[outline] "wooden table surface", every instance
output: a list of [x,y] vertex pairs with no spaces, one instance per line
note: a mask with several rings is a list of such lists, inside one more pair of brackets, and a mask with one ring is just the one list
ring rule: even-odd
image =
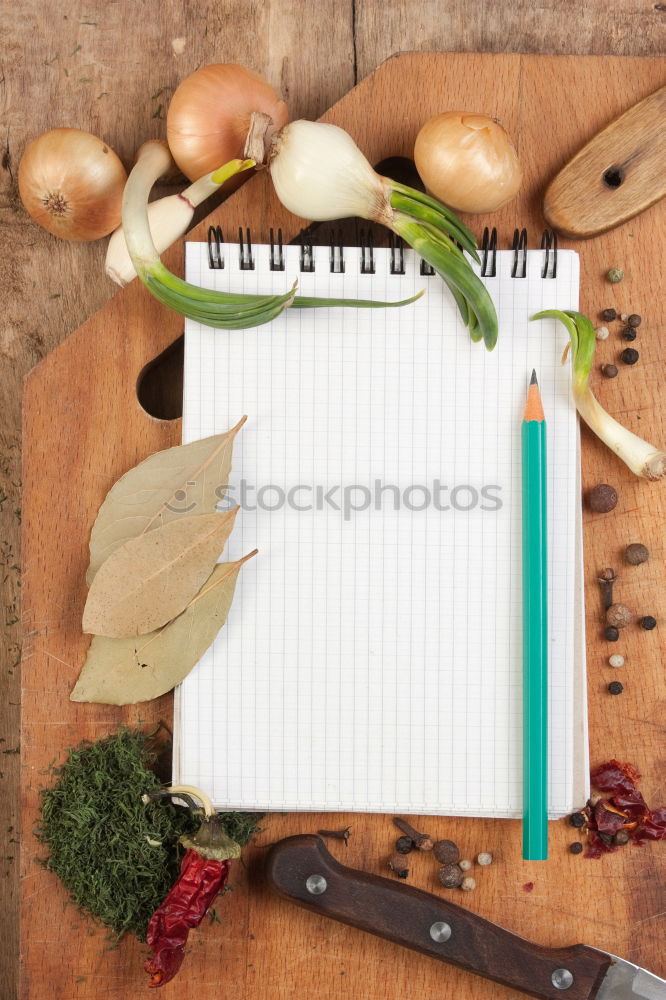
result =
[[[403,50],[431,50],[640,55],[663,55],[666,51],[666,12],[652,2],[633,0],[611,3],[593,0],[582,10],[576,1],[480,0],[476,4],[355,0],[346,5],[323,0],[316,6],[282,0],[241,4],[144,0],[74,2],[49,6],[30,0],[15,5],[2,0],[0,7],[0,142],[2,153],[0,176],[0,286],[3,291],[0,390],[0,555],[4,620],[0,717],[0,999],[13,1000],[16,994],[17,964],[18,823],[17,819],[20,626],[20,401],[23,376],[111,296],[115,288],[100,279],[105,242],[80,246],[57,241],[34,225],[21,208],[16,183],[18,163],[27,141],[46,129],[64,125],[85,128],[107,139],[129,168],[135,150],[146,137],[162,136],[169,97],[180,80],[198,65],[233,60],[252,67],[266,76],[288,101],[292,117],[316,117],[391,54]],[[174,54],[174,39],[184,40],[182,55]],[[52,502],[67,502],[66,493]]]

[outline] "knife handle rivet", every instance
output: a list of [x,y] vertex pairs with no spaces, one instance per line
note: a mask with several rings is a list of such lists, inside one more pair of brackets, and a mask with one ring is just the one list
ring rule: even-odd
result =
[[433,940],[439,943],[442,943],[448,941],[452,933],[451,927],[446,922],[438,921],[431,925],[430,930],[430,935]]
[[574,981],[573,974],[568,969],[562,968],[558,968],[552,974],[551,979],[554,987],[561,990],[565,990],[570,988]]
[[314,895],[318,895],[324,893],[327,888],[327,882],[324,876],[317,874],[313,874],[308,877],[305,884],[308,892]]

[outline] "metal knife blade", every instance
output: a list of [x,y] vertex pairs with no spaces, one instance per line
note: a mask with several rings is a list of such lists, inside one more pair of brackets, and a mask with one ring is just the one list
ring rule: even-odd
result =
[[271,888],[283,897],[310,910],[358,928],[544,1000],[666,1000],[666,981],[624,960],[582,944],[554,950],[534,944],[449,901],[413,887],[342,865],[330,854],[320,836],[302,835],[284,839],[271,846],[266,859],[266,877]]
[[666,981],[644,969],[616,956],[610,956],[614,964],[610,966],[597,995],[597,1000],[666,1000]]

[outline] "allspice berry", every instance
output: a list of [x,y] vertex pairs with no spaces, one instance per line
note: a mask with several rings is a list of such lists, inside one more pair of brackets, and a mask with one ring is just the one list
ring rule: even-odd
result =
[[433,846],[433,853],[436,859],[443,865],[456,864],[460,858],[460,852],[458,846],[452,841],[444,839],[435,842]]
[[590,490],[587,497],[589,508],[593,511],[599,513],[604,513],[609,512],[615,508],[618,502],[618,494],[615,488],[607,484],[600,484]]
[[613,626],[619,629],[626,627],[631,621],[633,617],[633,613],[624,604],[612,604],[608,609],[606,613],[606,621],[609,626]]
[[615,378],[618,374],[618,369],[616,365],[612,364],[603,364],[601,367],[601,371],[603,375],[607,378]]
[[641,543],[630,543],[625,550],[625,558],[628,563],[632,565],[638,565],[646,562],[649,558],[649,551],[646,546]]
[[389,868],[400,878],[407,878],[409,873],[409,866],[405,856],[396,852],[389,860]]
[[457,888],[462,885],[464,878],[463,873],[457,864],[445,864],[440,869],[438,875],[440,883],[447,888]]

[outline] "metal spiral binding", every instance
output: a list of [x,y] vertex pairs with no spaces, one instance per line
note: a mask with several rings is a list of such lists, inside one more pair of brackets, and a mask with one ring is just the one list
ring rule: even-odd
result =
[[404,241],[392,232],[389,232],[390,264],[390,273],[393,275],[405,275],[404,254]]
[[255,262],[252,253],[251,233],[249,227],[246,230],[246,244],[243,239],[242,227],[239,227],[239,267],[242,271],[255,269]]
[[332,232],[330,238],[330,252],[329,257],[331,273],[345,273],[344,250],[340,231],[339,230],[336,237]]
[[[497,231],[494,226],[491,231],[485,227],[482,240],[480,276],[485,277],[495,277],[497,273]],[[540,247],[544,252],[544,260],[540,276],[544,279],[555,279],[557,275],[558,241],[557,234],[547,229],[542,234]],[[512,243],[513,259],[511,271],[511,278],[525,278],[527,273],[527,230],[515,229]],[[221,226],[209,226],[207,238],[209,268],[214,269],[224,269],[225,265],[223,232]],[[360,230],[360,274],[376,274],[376,265],[372,230]],[[391,232],[388,236],[390,255],[390,275],[405,275],[404,241]],[[285,261],[282,229],[277,229],[277,239],[271,227],[269,266],[271,271],[285,271]],[[340,231],[330,235],[329,262],[331,273],[345,273],[344,249]],[[255,263],[249,226],[243,239],[243,230],[239,227],[239,266],[241,270],[255,270]],[[315,271],[314,244],[309,233],[307,240],[303,232],[300,244],[300,271],[310,273]],[[435,269],[425,261],[420,261],[420,273],[423,277],[435,275]]]
[[284,271],[285,267],[282,232],[281,228],[278,228],[277,245],[275,240],[273,227],[270,227],[270,248],[269,267],[271,271]]
[[514,258],[511,273],[511,278],[526,278],[527,264],[527,232],[524,227],[522,230],[515,229],[514,234],[512,248],[514,254]]
[[544,230],[541,239],[541,249],[545,251],[545,256],[544,263],[541,275],[543,279],[549,278],[554,279],[557,277],[557,266],[558,246],[557,235],[554,231]]
[[496,227],[493,227],[491,232],[487,227],[484,229],[481,248],[482,254],[482,259],[480,273],[481,277],[496,277],[497,233]]
[[374,246],[372,234],[372,230],[361,230],[359,235],[360,247],[360,274],[375,274]]
[[300,271],[304,273],[311,273],[315,271],[314,246],[311,241],[307,241],[303,238],[300,243],[299,256],[299,263]]
[[224,240],[221,228],[219,225],[215,227],[210,226],[208,230],[208,235],[207,239],[208,245],[208,257],[210,269],[224,269],[224,263],[223,246]]

